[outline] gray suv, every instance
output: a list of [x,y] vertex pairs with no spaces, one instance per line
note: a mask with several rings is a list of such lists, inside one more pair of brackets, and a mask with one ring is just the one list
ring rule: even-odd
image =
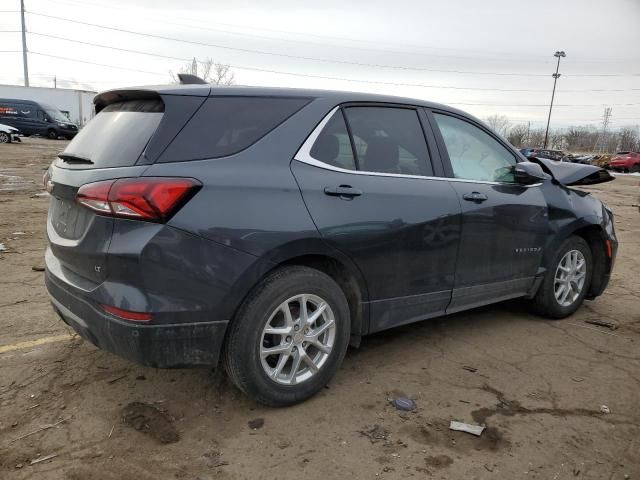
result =
[[400,325],[517,297],[527,297],[535,311],[554,319],[572,314],[585,299],[594,299],[606,289],[617,248],[612,212],[595,198],[571,186],[612,180],[607,172],[597,167],[526,159],[480,121],[460,111],[442,105],[411,99],[342,92],[196,85],[110,90],[95,97],[97,115],[53,162],[44,179],[51,198],[47,224],[46,283],[55,311],[80,335],[101,348],[143,364],[161,368],[217,364],[220,357],[231,379],[245,393],[267,405],[287,405],[302,401],[320,390],[335,374],[349,345],[357,346],[362,336]]

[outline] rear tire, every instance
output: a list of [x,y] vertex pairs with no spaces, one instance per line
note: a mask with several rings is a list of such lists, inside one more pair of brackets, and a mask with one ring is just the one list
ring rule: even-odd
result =
[[49,129],[47,132],[47,138],[54,140],[55,140],[58,138],[58,134],[56,130],[52,129]]
[[583,238],[573,235],[565,240],[558,249],[541,285],[536,295],[532,301],[532,306],[535,312],[550,319],[561,319],[573,314],[582,304],[590,286],[593,267],[591,249]]
[[635,164],[637,165],[633,165],[630,170],[631,173],[640,173],[640,164]]
[[[317,393],[330,381],[344,359],[350,336],[350,313],[347,300],[342,290],[332,278],[317,270],[302,266],[288,266],[276,270],[259,283],[244,302],[230,325],[223,349],[223,362],[228,375],[238,388],[259,403],[274,407],[291,405],[305,400]],[[273,355],[267,352],[274,349],[281,350]],[[311,322],[315,312],[317,318]]]
[[10,135],[5,132],[0,132],[0,143],[10,143],[11,139],[10,140]]

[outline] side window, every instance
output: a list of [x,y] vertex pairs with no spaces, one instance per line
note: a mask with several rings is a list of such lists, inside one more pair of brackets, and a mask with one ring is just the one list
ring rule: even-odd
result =
[[207,99],[162,155],[160,162],[184,161],[223,157],[235,154],[250,146],[262,138],[307,104],[310,100],[305,98],[283,97],[213,96]]
[[354,141],[360,170],[374,172],[431,176],[433,174],[425,138],[417,112],[409,108],[379,107],[348,107],[344,109]]
[[356,168],[355,161],[348,133],[342,111],[338,109],[325,126],[314,143],[310,151],[310,156],[315,159],[330,165],[344,169],[355,170]]
[[445,144],[451,163],[454,175],[457,178],[472,180],[504,182],[514,182],[513,167],[516,163],[514,155],[495,139],[479,128],[470,123],[451,116],[435,113],[434,115]]

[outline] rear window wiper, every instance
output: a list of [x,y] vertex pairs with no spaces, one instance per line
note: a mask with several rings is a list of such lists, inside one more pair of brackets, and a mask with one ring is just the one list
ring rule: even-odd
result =
[[92,164],[94,163],[92,160],[74,155],[66,154],[59,154],[58,156],[63,162],[70,163]]

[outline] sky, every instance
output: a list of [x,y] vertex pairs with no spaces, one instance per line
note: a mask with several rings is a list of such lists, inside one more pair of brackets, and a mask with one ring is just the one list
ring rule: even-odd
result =
[[[555,51],[566,51],[561,61],[551,125],[562,128],[572,125],[599,124],[605,106],[612,106],[612,128],[640,125],[640,0],[435,0],[328,0],[309,2],[303,0],[235,1],[193,0],[25,0],[30,85],[53,86],[55,75],[58,87],[96,90],[171,82],[170,71],[177,71],[192,57],[231,65],[237,84],[349,90],[398,95],[449,104],[483,118],[493,114],[506,115],[513,124],[531,122],[532,128],[545,126],[556,64]],[[0,84],[23,84],[20,24],[20,0],[0,0]]]

